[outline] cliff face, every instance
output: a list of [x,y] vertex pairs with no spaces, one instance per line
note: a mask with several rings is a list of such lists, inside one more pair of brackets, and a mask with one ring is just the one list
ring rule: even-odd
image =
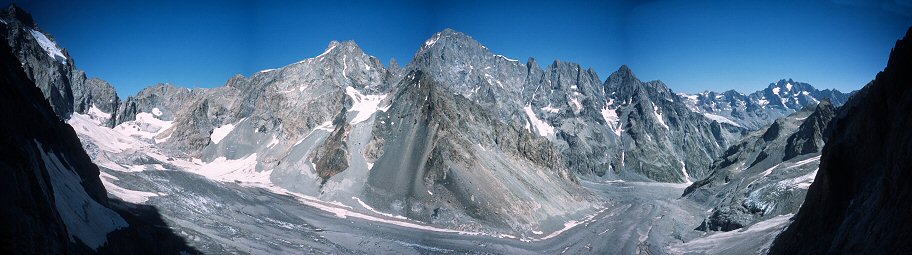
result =
[[8,44],[25,74],[36,86],[40,88],[44,98],[48,101],[55,114],[61,119],[65,120],[69,118],[72,113],[93,114],[107,116],[103,122],[106,126],[113,127],[116,122],[112,115],[118,110],[120,101],[113,86],[103,80],[96,78],[88,78],[84,71],[77,68],[74,61],[65,49],[59,46],[52,36],[42,31],[30,14],[14,5],[10,5],[5,12],[0,11],[0,18],[4,25],[0,33]]
[[[154,210],[117,201],[109,201],[104,187],[99,177],[99,170],[83,149],[73,129],[61,120],[41,91],[23,70],[23,65],[16,57],[8,45],[0,44],[0,112],[3,123],[0,127],[0,212],[0,254],[72,254],[95,253],[175,253],[182,250],[192,252],[183,242],[166,228],[159,228],[162,222]],[[0,29],[9,29],[4,25],[0,25]]]
[[907,254],[912,253],[912,199],[912,136],[912,124],[912,71],[912,30],[908,30],[904,39],[898,41],[891,54],[887,67],[869,84],[850,99],[834,120],[832,132],[823,150],[820,167],[815,181],[810,187],[804,204],[788,229],[778,236],[771,249],[771,254]]

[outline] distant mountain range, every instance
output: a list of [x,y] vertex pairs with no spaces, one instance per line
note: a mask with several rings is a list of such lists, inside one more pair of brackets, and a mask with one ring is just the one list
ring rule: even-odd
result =
[[788,79],[783,79],[771,84],[766,88],[747,95],[731,90],[719,93],[708,91],[696,94],[680,93],[691,110],[701,113],[708,118],[721,122],[739,126],[754,130],[758,129],[770,124],[776,119],[784,117],[805,107],[814,105],[827,98],[834,106],[840,106],[845,103],[854,92],[846,93],[833,89],[818,90],[809,84]]

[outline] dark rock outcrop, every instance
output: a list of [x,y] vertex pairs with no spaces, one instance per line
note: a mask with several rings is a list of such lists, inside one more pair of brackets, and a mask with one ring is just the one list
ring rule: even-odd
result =
[[821,150],[831,129],[828,129],[830,123],[835,114],[836,110],[828,100],[824,100],[819,103],[814,113],[809,116],[804,123],[802,123],[797,132],[788,138],[784,156],[782,160],[786,161],[800,155],[817,152]]
[[912,28],[898,41],[891,54],[886,68],[876,76],[875,80],[866,86],[849,100],[834,120],[832,133],[823,149],[820,168],[815,181],[810,187],[805,202],[789,227],[777,237],[770,250],[770,254],[907,254],[912,253],[912,217],[912,186],[908,186],[912,179],[912,120],[909,116],[912,108]]
[[66,50],[59,46],[53,38],[40,29],[28,13],[14,5],[10,5],[5,12],[0,13],[0,17],[5,23],[3,34],[7,43],[11,47],[27,76],[31,80],[38,86],[56,114],[60,119],[65,120],[73,113],[104,115],[107,126],[112,127],[116,124],[114,116],[120,103],[119,99],[113,86],[104,81],[97,78],[87,78],[85,72],[78,69]]
[[99,178],[99,171],[85,152],[73,129],[59,118],[40,90],[23,71],[11,48],[5,44],[0,44],[0,101],[0,119],[15,120],[15,124],[9,123],[0,126],[0,186],[3,194],[0,201],[0,253],[13,254],[160,253],[195,252],[166,228],[159,227],[163,222],[160,217],[153,209],[140,207],[117,201],[109,201],[104,187]]
[[809,107],[776,121],[764,130],[756,131],[737,144],[727,149],[723,156],[715,160],[711,168],[711,174],[706,178],[696,182],[685,189],[683,197],[713,207],[712,212],[696,229],[703,231],[730,231],[748,226],[756,222],[777,216],[796,212],[802,203],[808,185],[813,179],[819,157],[820,147],[824,142],[821,136],[835,114],[835,109],[827,102],[822,102],[816,107]]

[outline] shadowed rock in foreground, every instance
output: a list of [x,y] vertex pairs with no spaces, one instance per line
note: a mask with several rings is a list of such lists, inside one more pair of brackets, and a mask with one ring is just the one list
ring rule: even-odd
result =
[[912,50],[912,28],[902,40],[898,41],[891,54],[887,67],[869,84],[849,100],[834,121],[833,131],[824,148],[819,171],[815,181],[810,187],[804,204],[788,229],[778,236],[771,249],[770,254],[908,254],[912,253],[912,199],[912,136],[910,129],[912,125]]
[[[114,254],[155,254],[184,252],[197,253],[169,230],[155,209],[117,201],[110,201],[99,177],[99,171],[84,150],[73,129],[61,120],[39,90],[22,69],[23,64],[16,59],[11,48],[5,44],[0,44],[0,103],[0,118],[7,122],[0,126],[0,213],[0,254],[84,254],[91,253]],[[9,29],[4,25],[0,25],[0,29]]]

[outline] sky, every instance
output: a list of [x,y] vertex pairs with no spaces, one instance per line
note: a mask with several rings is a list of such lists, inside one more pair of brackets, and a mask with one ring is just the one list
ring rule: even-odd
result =
[[678,92],[722,91],[732,89],[747,93],[759,90],[780,79],[789,78],[810,83],[818,88],[834,88],[844,91],[859,89],[885,66],[891,48],[912,24],[912,0],[756,1],[691,1],[669,0],[635,1],[375,1],[12,1],[31,13],[41,28],[51,34],[89,76],[105,79],[116,87],[121,97],[133,95],[143,88],[163,81],[186,87],[221,87],[234,74],[250,75],[260,70],[280,67],[321,54],[332,40],[354,40],[368,53],[387,63],[394,57],[401,65],[406,65],[423,42],[446,27],[468,34],[498,54],[524,61],[533,56],[544,66],[556,59],[573,62],[593,68],[603,80],[622,65],[627,63],[641,80],[661,80]]

